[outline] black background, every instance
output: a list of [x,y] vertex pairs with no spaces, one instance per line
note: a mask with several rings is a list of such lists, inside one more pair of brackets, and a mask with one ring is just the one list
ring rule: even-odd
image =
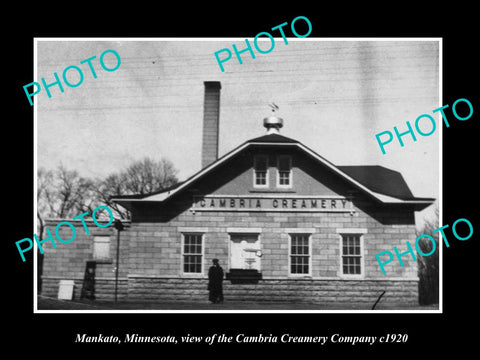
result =
[[[291,3],[273,3],[262,8],[241,3],[211,3],[181,4],[181,11],[163,3],[129,4],[124,2],[107,4],[103,10],[93,3],[78,4],[70,7],[50,5],[25,5],[26,9],[10,10],[2,25],[5,44],[2,59],[3,79],[8,79],[3,91],[3,190],[5,194],[3,217],[3,280],[4,328],[3,343],[18,354],[28,352],[51,358],[79,355],[99,357],[96,351],[103,350],[110,356],[131,351],[135,354],[160,358],[180,356],[184,351],[199,355],[206,351],[226,350],[226,354],[258,357],[290,350],[301,356],[316,357],[347,352],[382,357],[403,353],[411,356],[440,354],[449,349],[465,353],[475,346],[478,274],[478,241],[480,230],[478,216],[473,210],[478,202],[477,181],[477,151],[476,132],[480,111],[477,83],[479,79],[477,48],[478,19],[474,19],[475,8],[457,3],[443,3],[436,8],[421,9],[403,2],[381,7],[342,3],[336,8],[328,8],[320,3],[294,8]],[[443,314],[128,314],[33,314],[33,258],[30,251],[26,262],[22,263],[14,243],[34,233],[33,219],[33,110],[26,99],[22,86],[33,81],[33,37],[252,37],[286,21],[290,23],[296,16],[307,16],[314,28],[310,37],[443,37],[443,104],[451,105],[459,98],[467,98],[473,104],[474,114],[468,121],[457,121],[451,114],[450,128],[443,127],[443,224],[451,224],[459,218],[468,218],[474,226],[474,235],[467,241],[450,240],[450,247],[443,250]],[[333,344],[325,346],[307,344],[285,345],[232,344],[215,346],[187,344],[170,345],[152,344],[74,344],[75,333],[124,335],[129,332],[153,336],[186,334],[205,336],[215,333],[255,335],[259,334],[329,336],[335,333],[354,336],[379,336],[389,333],[406,333],[410,336],[406,344],[345,345]]]

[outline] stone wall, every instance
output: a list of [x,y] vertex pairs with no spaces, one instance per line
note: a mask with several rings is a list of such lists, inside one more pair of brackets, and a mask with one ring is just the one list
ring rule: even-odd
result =
[[[235,285],[225,282],[226,300],[280,301],[361,302],[373,302],[384,290],[388,291],[382,301],[389,301],[394,299],[396,303],[416,303],[418,291],[417,265],[409,254],[403,255],[404,267],[396,259],[386,266],[387,275],[382,274],[374,255],[382,251],[393,251],[393,246],[397,246],[400,253],[406,251],[405,240],[415,240],[415,227],[412,209],[392,206],[382,206],[358,197],[353,201],[355,213],[317,212],[308,213],[292,212],[190,212],[191,199],[180,199],[176,202],[168,204],[167,210],[149,208],[145,214],[138,210],[136,218],[121,234],[120,261],[120,284],[119,298],[132,301],[179,300],[207,301],[206,277],[213,258],[218,258],[225,271],[229,271],[229,232],[233,229],[258,229],[262,251],[261,264],[262,279],[257,285]],[[96,299],[112,299],[116,262],[116,232],[112,227],[104,229],[89,226],[90,234],[86,234],[81,223],[72,221],[77,228],[77,235],[74,241],[67,243],[58,243],[56,249],[46,242],[42,294],[55,297],[58,292],[58,284],[61,279],[76,280],[75,299],[79,298],[87,260],[93,260],[93,238],[97,235],[110,235],[110,250],[111,258],[97,263],[96,274]],[[364,229],[363,242],[363,273],[353,280],[341,274],[341,237],[338,229]],[[289,232],[302,230],[311,233],[311,274],[292,277],[289,273]],[[192,229],[204,233],[203,254],[203,272],[194,276],[182,272],[182,233]],[[70,239],[69,227],[62,227],[59,234],[65,239]],[[50,222],[49,226],[53,233],[55,222]]]
[[[89,234],[87,234],[81,221],[68,219],[75,227],[75,239],[68,243],[62,243],[55,238],[55,227],[63,220],[47,220],[46,225],[53,236],[56,245],[55,249],[50,241],[43,243],[44,255],[42,281],[42,295],[57,297],[60,280],[74,280],[75,284],[74,291],[74,298],[79,299],[86,269],[87,261],[94,261],[93,246],[95,236],[107,236],[110,240],[109,249],[110,257],[105,259],[97,260],[95,272],[95,292],[96,298],[106,300],[114,298],[114,289],[116,262],[117,240],[117,231],[111,226],[107,228],[96,227],[92,220],[85,221]],[[129,244],[125,234],[128,229],[129,223],[125,222],[125,232],[121,232],[120,245],[120,256],[119,279],[119,285],[118,296],[126,296],[127,276],[129,271],[127,264]],[[60,226],[58,233],[61,238],[69,240],[72,236],[72,229],[67,226]]]
[[[407,305],[418,305],[418,281],[386,280],[372,281],[364,280],[360,281],[350,280],[316,280],[296,279],[270,280],[261,280],[256,284],[232,284],[228,281],[224,281],[224,293],[225,301],[261,301],[284,302],[310,302],[330,304],[350,304],[371,307],[384,290],[385,293],[381,300],[382,304],[396,305],[400,303]],[[207,279],[190,279],[168,278],[140,277],[129,277],[128,284],[128,301],[189,301],[208,302]]]
[[228,270],[229,256],[229,229],[259,229],[260,242],[262,251],[261,266],[263,276],[285,278],[289,276],[288,262],[289,258],[289,231],[304,231],[311,233],[312,265],[311,278],[342,278],[340,271],[341,230],[361,229],[366,230],[363,236],[364,279],[380,280],[393,278],[417,280],[417,265],[408,254],[402,257],[405,266],[401,266],[396,259],[386,266],[387,276],[382,274],[375,256],[380,251],[393,251],[393,246],[397,246],[400,253],[407,250],[405,242],[416,238],[413,208],[374,205],[361,199],[354,200],[355,213],[323,212],[302,213],[298,212],[230,212],[226,211],[208,212],[190,212],[191,199],[186,199],[184,203],[180,201],[168,205],[169,213],[148,211],[143,213],[140,208],[126,236],[129,240],[129,261],[130,274],[154,276],[182,276],[181,262],[182,256],[182,234],[193,230],[204,234],[203,276],[206,274],[213,258],[218,258],[224,268]]
[[[74,287],[73,300],[80,300],[83,281],[83,277],[65,277],[43,276],[43,286],[42,295],[44,296],[56,298],[58,294],[59,285],[61,280],[74,280]],[[106,301],[113,301],[115,298],[115,278],[95,278],[95,300]],[[128,301],[128,282],[127,278],[119,278],[117,290],[117,299],[120,301]]]
[[[328,305],[337,304],[339,309],[344,305],[350,307],[354,305],[363,308],[370,308],[384,291],[380,304],[389,306],[402,305],[418,305],[418,281],[386,280],[371,281],[294,279],[274,280],[265,279],[255,284],[231,284],[229,280],[224,280],[224,301],[277,302],[319,303]],[[204,303],[208,301],[207,279],[164,278],[133,276],[119,279],[118,288],[118,300],[130,302],[161,302],[184,301]],[[95,285],[97,301],[114,301],[114,279],[97,279]],[[57,297],[59,281],[63,278],[46,278],[44,296]],[[71,279],[75,281],[74,294],[73,300],[80,300],[82,279]]]

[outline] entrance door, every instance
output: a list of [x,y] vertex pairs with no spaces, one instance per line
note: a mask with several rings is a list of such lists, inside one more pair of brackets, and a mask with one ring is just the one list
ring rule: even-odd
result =
[[250,269],[260,271],[260,256],[261,258],[260,244],[258,234],[230,234],[230,269],[243,269],[245,270]]

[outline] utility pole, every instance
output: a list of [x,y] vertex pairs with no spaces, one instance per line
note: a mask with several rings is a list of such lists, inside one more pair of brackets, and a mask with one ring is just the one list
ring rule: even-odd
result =
[[124,230],[124,226],[120,220],[116,219],[114,223],[115,230],[116,228],[117,230],[117,240],[116,259],[116,263],[115,284],[115,303],[117,303],[118,282],[119,264],[120,244],[120,231]]

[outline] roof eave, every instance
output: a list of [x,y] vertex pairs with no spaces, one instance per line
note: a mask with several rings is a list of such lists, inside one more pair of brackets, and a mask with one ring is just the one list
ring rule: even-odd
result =
[[301,149],[344,178],[358,188],[382,203],[389,204],[397,204],[414,205],[423,209],[431,204],[436,199],[424,198],[417,198],[404,200],[377,193],[371,190],[341,170],[336,166],[306,146],[299,142],[269,142],[247,141],[228,153],[190,177],[174,189],[140,199],[129,199],[116,198],[111,199],[130,210],[127,206],[131,207],[131,202],[142,202],[161,203],[167,200],[182,190],[193,182],[210,172],[211,170],[225,162],[238,153],[248,147],[254,145],[277,146],[295,146]]

